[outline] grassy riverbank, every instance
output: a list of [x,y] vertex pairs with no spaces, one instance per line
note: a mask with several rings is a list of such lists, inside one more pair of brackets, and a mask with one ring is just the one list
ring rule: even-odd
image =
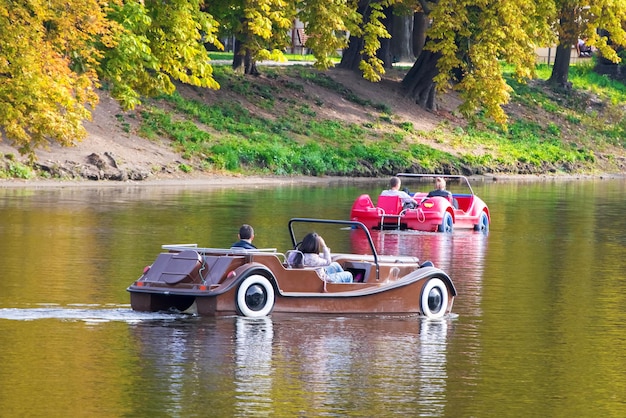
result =
[[[514,89],[511,103],[506,107],[510,118],[508,130],[480,118],[468,125],[452,108],[438,114],[440,120],[433,129],[420,129],[420,122],[394,111],[403,104],[402,97],[362,95],[340,81],[307,67],[264,68],[264,77],[253,79],[238,77],[227,67],[217,68],[217,78],[230,99],[207,101],[181,93],[154,102],[142,112],[141,132],[148,137],[168,136],[190,162],[180,166],[184,171],[194,169],[277,174],[366,176],[388,174],[407,169],[418,172],[463,172],[467,174],[482,174],[488,172],[523,174],[550,172],[585,172],[610,169],[621,170],[624,145],[624,107],[626,92],[623,85],[596,75],[586,66],[572,67],[573,91],[553,93],[539,80],[526,85],[509,80]],[[330,94],[338,95],[352,106],[363,108],[370,117],[357,122],[322,116],[324,107],[339,107]],[[549,68],[543,67],[538,70],[542,79],[549,77]],[[311,84],[326,91],[310,94]]]
[[[115,124],[123,133],[136,135],[154,144],[161,144],[181,157],[167,169],[180,176],[222,173],[239,175],[318,176],[322,175],[360,177],[388,175],[401,171],[476,174],[535,174],[620,173],[626,168],[626,120],[625,115],[626,89],[624,85],[594,74],[589,65],[572,66],[570,76],[573,86],[571,91],[554,92],[544,84],[551,71],[546,65],[538,68],[539,78],[527,84],[516,83],[507,70],[507,79],[512,88],[510,104],[505,107],[510,121],[506,129],[478,116],[471,124],[455,110],[460,100],[453,94],[441,96],[439,110],[434,113],[423,111],[403,95],[400,81],[408,68],[393,68],[380,83],[369,83],[354,73],[336,69],[321,73],[306,65],[262,66],[260,77],[243,77],[233,72],[228,65],[215,65],[215,75],[222,88],[216,91],[180,86],[173,96],[147,100],[143,106],[131,112],[115,112]],[[2,175],[6,178],[43,174],[14,160],[13,164],[5,165]],[[152,172],[163,172],[163,167],[151,167]]]

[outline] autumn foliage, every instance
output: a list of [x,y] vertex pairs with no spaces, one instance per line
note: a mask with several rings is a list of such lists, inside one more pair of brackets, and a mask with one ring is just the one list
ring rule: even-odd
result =
[[108,2],[93,0],[54,0],[19,2],[0,0],[0,118],[0,135],[18,147],[19,151],[32,157],[35,147],[45,146],[51,140],[67,146],[87,135],[82,122],[90,118],[92,110],[98,101],[97,89],[104,83],[125,108],[131,108],[140,102],[140,96],[174,91],[173,79],[199,86],[217,88],[204,44],[221,45],[216,37],[217,23],[210,15],[200,12],[200,2],[191,0],[176,0],[163,3],[149,0],[142,2],[126,1]]
[[[235,38],[235,56],[233,66],[251,74],[256,72],[255,61],[266,59],[282,60],[290,41],[288,33],[296,19],[304,23],[308,37],[306,44],[316,59],[315,66],[323,70],[333,65],[330,58],[338,51],[349,47],[349,39],[359,39],[358,69],[366,80],[378,81],[389,63],[379,56],[382,42],[391,38],[388,22],[391,14],[409,17],[417,13],[427,17],[426,42],[403,83],[417,104],[434,109],[437,92],[457,89],[463,99],[461,110],[467,117],[482,109],[497,122],[505,123],[506,119],[502,106],[508,102],[509,87],[502,76],[500,62],[513,63],[520,81],[534,77],[535,48],[556,43],[568,45],[578,36],[585,34],[607,59],[619,60],[614,48],[626,44],[624,25],[626,5],[623,1],[605,0],[317,0],[230,0],[206,2],[199,0],[48,0],[14,1],[0,0],[0,140],[7,140],[17,146],[21,153],[34,157],[34,150],[53,141],[68,146],[86,135],[82,122],[89,118],[98,101],[98,88],[106,89],[126,110],[135,107],[146,96],[173,92],[176,81],[206,88],[217,89],[207,48],[223,49],[220,39]],[[611,34],[611,44],[600,28]],[[575,21],[566,22],[568,15],[576,16]]]

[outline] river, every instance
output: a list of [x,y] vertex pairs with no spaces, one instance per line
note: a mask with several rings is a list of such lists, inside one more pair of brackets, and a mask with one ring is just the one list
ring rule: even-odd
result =
[[[113,417],[130,416],[171,417],[416,416],[449,417],[528,416],[626,417],[626,337],[626,273],[626,181],[619,179],[590,179],[586,180],[480,181],[472,184],[475,192],[489,205],[493,222],[488,234],[457,230],[453,234],[384,232],[372,234],[380,253],[414,255],[431,260],[450,275],[459,291],[451,315],[441,321],[426,321],[416,317],[293,315],[253,320],[239,317],[203,318],[173,314],[132,312],[126,287],[154,260],[162,244],[196,243],[210,247],[231,246],[242,223],[254,225],[256,246],[287,250],[290,244],[287,223],[292,216],[347,220],[353,200],[361,193],[377,194],[385,186],[384,181],[339,182],[331,185],[282,185],[227,188],[120,186],[110,187],[0,188],[0,243],[2,283],[0,298],[0,417]],[[359,245],[338,236],[324,236],[334,252],[349,252]]]

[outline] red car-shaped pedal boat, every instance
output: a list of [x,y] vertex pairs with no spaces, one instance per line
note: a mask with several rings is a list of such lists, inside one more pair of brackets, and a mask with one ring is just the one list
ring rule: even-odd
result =
[[418,257],[378,255],[368,230],[359,222],[295,218],[288,223],[294,249],[297,243],[292,225],[297,222],[336,224],[344,226],[345,233],[354,233],[356,228],[362,229],[372,254],[333,254],[333,260],[339,263],[345,270],[353,273],[354,283],[330,283],[322,280],[317,268],[289,266],[288,252],[279,254],[275,249],[259,250],[200,248],[195,245],[167,245],[151,266],[128,288],[132,309],[136,311],[175,311],[214,316],[223,315],[239,315],[249,317],[262,317],[274,313],[357,314],[418,314],[430,318],[440,318],[451,311],[456,290],[448,275],[428,262],[420,263]]
[[441,177],[445,179],[450,187],[454,189],[448,197],[437,196],[429,197],[429,192],[408,193],[419,203],[416,208],[403,208],[403,202],[399,196],[379,196],[375,206],[369,195],[363,194],[356,199],[351,210],[350,219],[364,224],[368,229],[389,229],[426,231],[437,232],[452,232],[456,228],[472,229],[479,231],[488,232],[490,223],[490,213],[488,207],[479,197],[475,195],[467,178],[459,175],[430,175],[401,173],[396,176],[408,183],[407,179],[423,182],[427,178],[431,189],[433,180],[437,177]]

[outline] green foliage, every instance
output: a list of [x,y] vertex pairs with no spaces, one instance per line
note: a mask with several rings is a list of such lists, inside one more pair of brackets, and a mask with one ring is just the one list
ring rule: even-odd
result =
[[444,152],[423,144],[416,144],[409,147],[412,159],[419,162],[421,166],[433,172],[440,172],[442,165],[457,165],[459,162],[458,158],[448,153]]
[[412,123],[410,122],[401,122],[399,125],[401,129],[407,132],[412,132],[414,131],[414,127]]
[[463,139],[463,145],[468,148],[479,145],[489,151],[483,155],[476,155],[470,154],[463,157],[469,163],[480,163],[487,167],[494,169],[497,165],[514,166],[518,164],[527,164],[538,168],[547,163],[558,165],[565,163],[585,163],[593,160],[593,153],[588,150],[578,149],[560,141],[559,136],[560,132],[552,127],[544,127],[532,122],[517,120],[510,124],[508,134],[498,129],[478,130],[472,128],[468,129],[467,134]]
[[596,73],[588,70],[587,66],[573,66],[570,70],[569,80],[572,84],[574,88],[591,92],[598,95],[601,99],[606,100],[615,105],[626,103],[626,85],[607,76]]
[[312,50],[316,60],[314,66],[319,69],[326,69],[333,66],[337,52],[348,46],[347,32],[356,37],[361,34],[360,24],[363,17],[356,10],[356,2],[347,2],[343,0],[309,0],[303,2],[299,2],[297,16],[299,20],[306,23],[307,34],[311,35],[306,41],[305,45]]
[[[200,101],[188,100],[176,93],[159,99],[167,101],[175,113],[168,114],[155,107],[146,107],[142,113],[142,132],[151,136],[167,137],[173,140],[190,161],[195,160],[199,166],[219,170],[270,173],[284,175],[298,174],[317,175],[329,174],[344,175],[366,175],[381,172],[392,173],[411,164],[411,152],[401,148],[407,130],[395,127],[395,132],[377,133],[375,129],[333,120],[320,119],[315,111],[308,105],[289,107],[288,115],[271,119],[262,118],[235,102],[206,104]],[[217,73],[225,89],[230,87],[258,106],[257,96],[263,96],[267,90],[259,86],[251,86],[242,90],[238,75],[226,71]],[[275,101],[281,101],[281,96],[276,96]]]
[[35,172],[31,168],[26,165],[16,161],[12,158],[7,157],[7,162],[4,168],[0,164],[0,178],[6,178],[29,179],[35,177]]
[[147,0],[142,2],[111,3],[107,17],[112,25],[111,35],[107,42],[102,42],[101,47],[104,53],[99,69],[99,74],[102,79],[109,83],[112,96],[120,101],[124,109],[132,109],[141,102],[141,96],[153,96],[163,93],[172,93],[175,88],[172,80],[177,80],[188,84],[216,89],[220,87],[212,76],[212,68],[204,43],[223,48],[216,36],[218,24],[211,15],[200,11],[200,0],[178,0],[165,3],[153,0]]

